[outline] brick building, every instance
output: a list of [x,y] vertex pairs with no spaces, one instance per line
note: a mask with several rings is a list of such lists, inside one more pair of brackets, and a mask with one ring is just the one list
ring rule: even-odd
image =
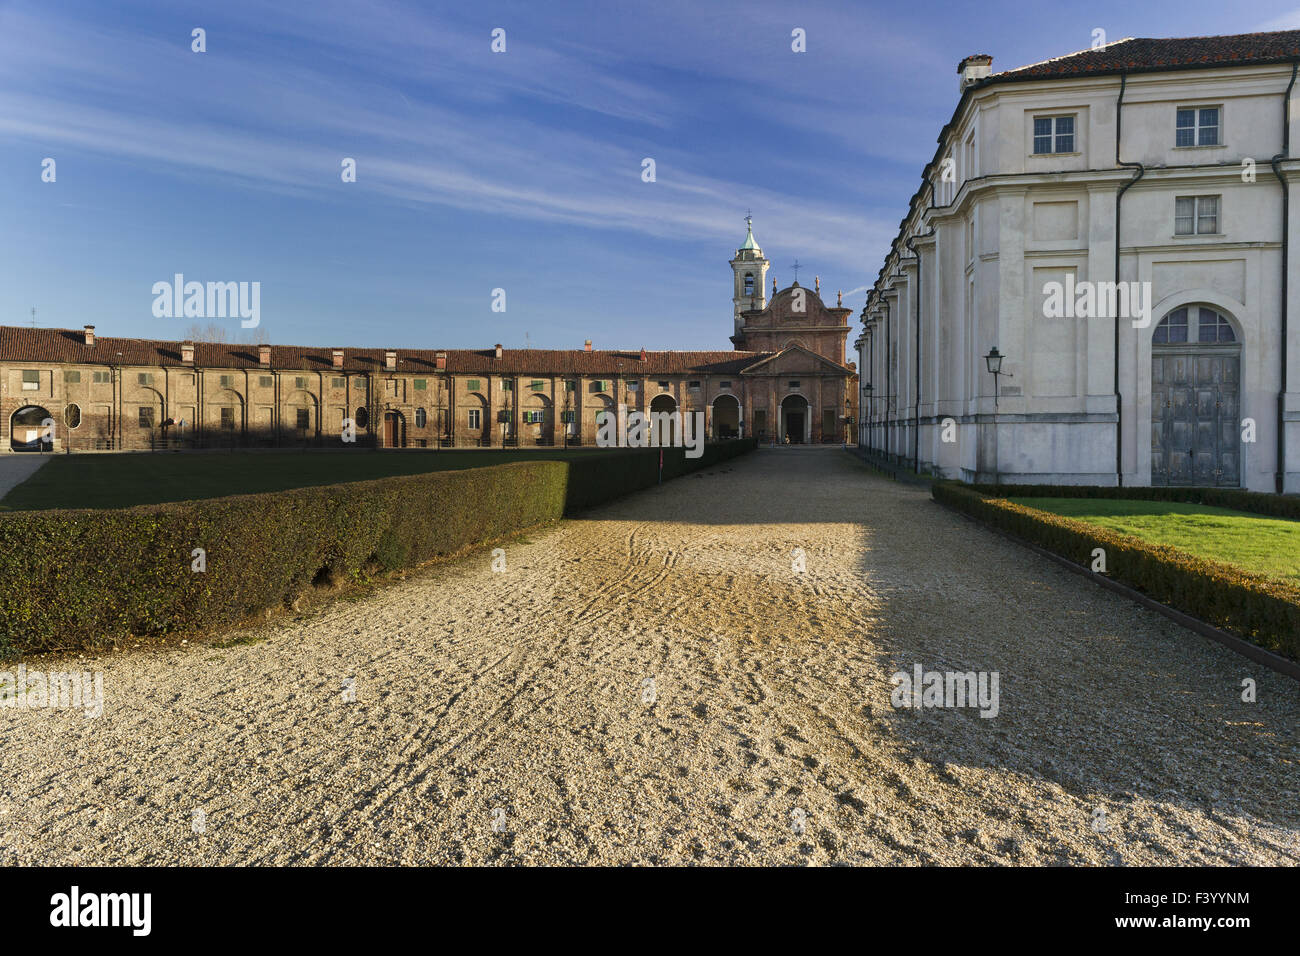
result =
[[733,350],[711,352],[643,351],[553,350],[396,350],[201,343],[98,337],[93,326],[78,330],[0,327],[0,452],[130,450],[168,447],[329,445],[342,442],[346,422],[352,423],[357,443],[394,447],[463,447],[510,444],[595,444],[598,413],[619,410],[704,412],[710,440],[747,435],[797,442],[843,441],[854,414],[855,370],[843,364],[848,310],[825,308],[816,291],[793,286],[764,301],[760,276],[758,292],[747,300]]

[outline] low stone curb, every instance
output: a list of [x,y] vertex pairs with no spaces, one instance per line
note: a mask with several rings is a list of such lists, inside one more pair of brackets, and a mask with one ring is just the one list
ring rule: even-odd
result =
[[1300,681],[1300,664],[1220,629],[1204,621],[1155,600],[1137,590],[1067,559],[1060,555],[984,522],[975,517],[945,503],[936,501],[941,507],[974,523],[1102,586],[1164,616],[1181,625],[1275,671]]

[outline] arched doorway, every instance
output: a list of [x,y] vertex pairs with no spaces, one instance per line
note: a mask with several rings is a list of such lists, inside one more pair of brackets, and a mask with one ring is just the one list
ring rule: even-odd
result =
[[809,441],[810,419],[808,404],[804,396],[791,394],[782,401],[780,411],[781,415],[779,437],[781,441],[793,444],[805,443]]
[[545,395],[533,393],[526,400],[526,406],[521,414],[524,427],[521,433],[525,440],[537,445],[553,445],[553,420],[549,400]]
[[53,422],[53,417],[45,407],[28,405],[18,409],[13,414],[10,422],[11,450],[21,452],[40,452],[52,450],[53,426],[45,421]]
[[1218,309],[1205,305],[1189,305],[1173,310],[1157,324],[1152,334],[1151,429],[1151,484],[1156,485],[1236,486],[1240,484],[1239,432],[1240,424],[1240,342],[1234,323]]
[[713,425],[713,438],[718,439],[729,439],[739,437],[740,429],[740,414],[739,403],[735,396],[729,395],[719,395],[714,400],[712,413]]
[[401,412],[391,410],[384,413],[384,424],[383,441],[384,447],[393,448],[400,448],[405,447],[406,433],[406,425],[404,416]]
[[[652,444],[662,447],[674,445],[674,434],[681,440],[681,424],[679,419],[674,426],[674,418],[650,418],[650,439]],[[677,411],[677,401],[669,394],[658,394],[651,400],[649,409],[651,416],[657,414],[670,416]]]
[[469,444],[474,445],[490,445],[491,435],[487,400],[481,393],[475,392],[468,395],[464,416],[461,420],[465,428],[465,434]]

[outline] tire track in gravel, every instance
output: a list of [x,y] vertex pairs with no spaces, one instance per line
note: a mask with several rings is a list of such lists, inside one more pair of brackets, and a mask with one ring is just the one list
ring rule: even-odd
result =
[[[924,492],[874,477],[845,454],[810,449],[766,451],[622,500],[506,547],[508,572],[491,574],[486,552],[411,575],[369,596],[260,629],[258,643],[96,659],[113,700],[99,721],[63,712],[0,714],[0,863],[869,863],[1289,863],[1298,861],[1297,694],[1292,686],[934,506]],[[914,662],[946,669],[1001,667],[1003,711],[995,721],[958,711],[894,711],[889,674]],[[1235,702],[1234,682],[1247,672],[1260,681],[1257,705]],[[1109,813],[1111,832],[1099,835],[1086,824],[1098,805]],[[207,808],[208,833],[189,833],[189,810]],[[354,676],[357,701],[340,702],[339,683]],[[806,572],[792,571],[793,548],[805,551]],[[493,830],[493,809],[506,810],[505,833]],[[645,679],[656,680],[655,702],[642,699]],[[806,829],[796,833],[792,812],[806,813]]]

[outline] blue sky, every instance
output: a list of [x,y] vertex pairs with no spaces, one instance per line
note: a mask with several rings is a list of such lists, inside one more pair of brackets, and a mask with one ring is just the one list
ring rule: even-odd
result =
[[[729,258],[743,238],[746,209],[781,286],[789,284],[796,257],[806,285],[815,274],[857,309],[957,98],[956,62],[969,53],[990,53],[998,71],[1088,47],[1097,26],[1109,37],[1202,35],[1300,27],[1297,2],[902,3],[649,2],[645,3],[183,2],[0,0],[0,324],[58,326],[96,325],[100,334],[180,339],[191,320],[154,318],[152,285],[179,272],[199,281],[259,281],[263,327],[271,342],[379,347],[571,347],[727,349],[731,323]],[[341,182],[342,158],[357,159],[357,183]],[[207,53],[191,52],[193,28],[206,29]],[[57,160],[57,182],[41,182],[43,158]],[[491,31],[506,30],[506,53],[491,52]],[[807,53],[790,50],[795,27],[806,30]],[[506,289],[506,312],[490,310],[494,288]],[[656,183],[640,178],[644,157],[655,158]],[[227,319],[232,342],[250,335]]]

